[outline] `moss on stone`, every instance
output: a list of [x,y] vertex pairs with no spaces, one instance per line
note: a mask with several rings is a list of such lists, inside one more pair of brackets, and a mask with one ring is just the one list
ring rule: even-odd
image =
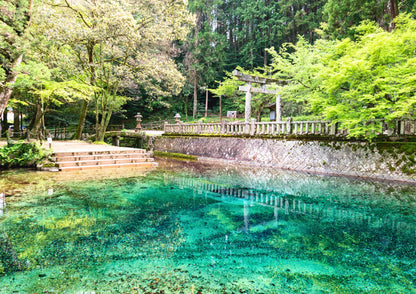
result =
[[46,162],[42,164],[42,167],[46,167],[44,168],[49,167],[57,167],[58,165],[54,162]]
[[396,168],[390,164],[388,164],[388,168],[390,172],[392,172],[396,171]]
[[234,135],[230,134],[182,134],[170,133],[166,133],[161,136],[170,138],[183,137],[192,137],[215,138],[230,138],[253,139],[275,139],[279,140],[300,141],[308,141],[331,142],[362,142],[362,140],[351,138],[340,137],[328,135],[302,134],[304,135],[269,135],[265,134],[252,136],[247,134]]
[[179,159],[186,160],[191,160],[195,161],[198,159],[197,156],[185,154],[179,153],[174,153],[158,151],[154,151],[154,155],[157,156],[162,157]]
[[409,162],[405,164],[401,167],[401,170],[404,174],[409,175],[415,174],[415,168],[411,168],[414,167],[414,164],[410,162]]

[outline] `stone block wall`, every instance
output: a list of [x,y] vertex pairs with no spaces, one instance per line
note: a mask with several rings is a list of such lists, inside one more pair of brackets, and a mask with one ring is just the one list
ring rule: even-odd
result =
[[154,141],[154,150],[168,152],[188,154],[198,156],[198,160],[250,164],[248,165],[273,167],[292,170],[333,175],[339,175],[411,182],[416,183],[416,164],[414,152],[405,151],[393,144],[387,148],[381,148],[376,144],[357,142],[332,142],[271,139],[233,138],[215,137],[160,137]]

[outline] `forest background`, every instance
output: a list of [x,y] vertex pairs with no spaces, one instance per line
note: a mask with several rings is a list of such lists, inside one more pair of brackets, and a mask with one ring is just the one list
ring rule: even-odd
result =
[[[127,1],[105,0],[0,0],[0,112],[5,117],[7,107],[15,113],[14,130],[24,125],[36,134],[42,133],[46,127],[58,126],[75,127],[75,138],[79,138],[85,125],[95,125],[97,139],[102,139],[109,124],[124,124],[127,128],[135,126],[134,114],[141,112],[145,122],[169,119],[179,112],[184,120],[196,120],[206,115],[219,117],[221,95],[222,116],[229,110],[244,111],[244,95],[235,91],[240,83],[229,73],[237,68],[246,73],[277,78],[283,82],[275,86],[283,100],[283,115],[287,117],[327,119],[337,122],[353,136],[374,137],[381,130],[369,130],[364,121],[383,119],[389,124],[398,119],[414,119],[416,84],[416,23],[413,18],[416,12],[416,1],[384,0],[294,0],[282,1],[260,0],[137,0]],[[266,117],[275,97],[259,94],[253,100],[254,116],[259,120]],[[19,114],[25,114],[24,121],[19,121]],[[3,130],[7,129],[7,120],[3,120]]]

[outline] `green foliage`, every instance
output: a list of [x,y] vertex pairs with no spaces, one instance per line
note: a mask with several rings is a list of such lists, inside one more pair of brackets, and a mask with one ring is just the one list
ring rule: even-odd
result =
[[[226,73],[226,78],[221,82],[217,88],[213,89],[209,89],[210,92],[217,96],[221,96],[232,97],[236,95],[238,90],[238,87],[244,85],[244,82],[239,81],[238,79],[229,72]],[[238,69],[241,70],[241,68]]]
[[363,20],[371,20],[375,21],[379,20],[382,22],[386,21],[384,18],[384,8],[387,1],[369,0],[361,1],[363,0],[328,0],[324,7],[324,11],[325,19],[328,24],[328,30],[333,37],[354,37],[356,26],[360,24]]
[[0,0],[0,85],[0,115],[3,114],[12,92],[12,87],[15,81],[16,75],[17,73],[15,69],[21,62],[28,43],[27,28],[30,26],[32,13],[33,0],[16,0],[14,1]]
[[354,38],[357,32],[357,26],[364,21],[372,21],[377,23],[386,30],[390,30],[394,27],[393,24],[394,18],[400,13],[415,13],[416,1],[412,0],[344,0],[328,0],[325,4],[323,10],[324,19],[327,23],[326,28],[330,36],[334,38],[342,38],[347,37]]
[[414,95],[416,88],[416,73],[414,52],[416,51],[416,22],[408,15],[400,15],[396,21],[396,28],[391,32],[384,31],[374,24],[369,22],[364,22],[355,29],[359,33],[355,42],[347,38],[340,41],[320,40],[313,45],[301,39],[294,45],[290,44],[283,47],[279,53],[271,49],[273,60],[271,68],[274,72],[274,77],[286,80],[287,84],[281,87],[281,93],[288,99],[296,101],[304,101],[305,105],[316,115],[335,122],[339,122],[342,129],[346,129],[351,137],[363,137],[371,140],[381,132],[381,119],[391,125],[397,119],[413,119],[416,102]]
[[[0,49],[0,55],[1,67],[3,72],[10,73],[13,68],[13,62],[21,53],[27,40],[24,34],[27,27],[28,27],[30,19],[30,8],[29,3],[32,1],[24,0],[20,0],[10,1],[0,0]],[[0,81],[2,81],[1,76],[1,71],[0,74]]]
[[[146,93],[151,96],[167,95],[180,92],[185,80],[171,58],[173,41],[184,39],[192,24],[193,18],[188,12],[183,1],[128,1],[116,2],[108,0],[71,2],[55,0],[38,11],[37,29],[54,41],[56,46],[65,48],[66,55],[71,56],[78,69],[83,82],[94,89],[91,101],[94,106],[96,123],[97,139],[101,140],[113,113],[119,111],[121,106],[128,100],[124,95],[120,95],[121,89],[129,88],[137,92],[136,87],[142,87],[146,89]],[[80,117],[85,117],[88,105],[85,103]],[[83,124],[83,118],[79,122]]]
[[284,100],[291,100],[296,104],[291,106],[297,108],[297,115],[301,114],[305,114],[305,109],[309,107],[308,103],[320,95],[320,89],[322,82],[320,75],[321,71],[325,68],[326,61],[333,52],[334,42],[325,40],[318,40],[313,46],[303,38],[301,36],[299,40],[296,44],[287,43],[283,45],[278,53],[273,47],[268,50],[273,60],[271,66],[266,68],[266,70],[274,73],[273,77],[284,82],[279,88],[279,92]]
[[46,151],[39,145],[35,143],[17,142],[19,143],[10,144],[1,148],[0,149],[0,169],[5,169],[19,167],[32,167],[41,162],[49,156],[50,152]]
[[406,15],[402,15],[397,19],[396,28],[392,33],[374,29],[374,33],[367,33],[354,42],[346,40],[337,44],[336,49],[338,54],[321,73],[323,95],[318,99],[312,100],[311,104],[314,109],[319,109],[326,118],[341,122],[344,128],[348,129],[351,136],[364,136],[370,139],[376,136],[381,130],[380,124],[373,125],[371,121],[384,119],[390,125],[397,119],[409,119],[414,118],[414,111],[416,104],[414,95],[416,88],[416,70],[414,53],[416,49],[416,22]]

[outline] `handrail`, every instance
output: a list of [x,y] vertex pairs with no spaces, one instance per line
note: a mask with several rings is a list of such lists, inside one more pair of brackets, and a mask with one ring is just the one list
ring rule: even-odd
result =
[[213,134],[236,135],[246,134],[253,135],[268,135],[309,134],[327,135],[336,134],[336,127],[329,121],[293,121],[289,118],[287,121],[271,122],[257,122],[253,120],[247,123],[243,122],[228,122],[224,121],[220,123],[204,123],[200,122],[191,124],[181,122],[174,124],[164,123],[164,129],[165,133],[178,134]]
[[[254,118],[249,122],[230,122],[224,121],[220,123],[203,123],[200,121],[197,123],[184,123],[178,120],[174,124],[164,123],[164,132],[174,134],[212,134],[235,135],[310,135],[331,135],[344,136],[347,134],[345,130],[340,129],[338,123],[334,123],[330,121],[318,121],[314,120],[308,121],[293,121],[290,117],[286,121],[270,122],[257,122]],[[390,136],[395,135],[407,135],[416,136],[416,120],[408,119],[397,120],[394,124],[389,126],[383,119],[379,120],[369,120],[362,124],[373,124],[375,129],[380,133]]]

